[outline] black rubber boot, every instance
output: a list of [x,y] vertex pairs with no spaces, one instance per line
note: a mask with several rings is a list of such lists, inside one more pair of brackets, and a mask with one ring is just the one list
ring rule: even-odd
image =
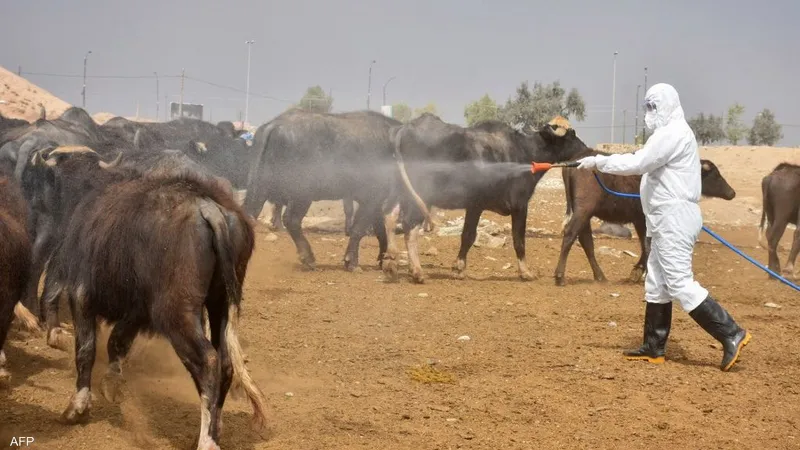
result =
[[709,295],[701,304],[688,314],[703,328],[703,329],[723,345],[723,356],[720,368],[723,371],[728,371],[737,361],[741,349],[749,343],[751,336],[749,332],[739,326],[725,309],[720,305]]
[[666,343],[670,332],[672,315],[672,302],[662,304],[647,302],[645,313],[643,344],[637,349],[622,352],[626,359],[631,360],[645,360],[651,363],[657,364],[661,364],[665,362]]

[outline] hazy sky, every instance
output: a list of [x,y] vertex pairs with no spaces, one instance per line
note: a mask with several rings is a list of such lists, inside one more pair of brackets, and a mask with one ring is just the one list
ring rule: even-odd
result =
[[[383,84],[391,77],[396,77],[387,87],[387,102],[405,101],[414,108],[435,101],[444,120],[462,125],[464,105],[486,93],[503,103],[522,80],[550,82],[559,79],[565,88],[577,87],[587,103],[588,119],[574,126],[588,145],[610,141],[613,53],[618,50],[615,141],[622,142],[623,109],[627,109],[627,143],[632,139],[637,84],[644,84],[644,66],[648,67],[648,85],[665,81],[676,86],[688,117],[702,111],[721,114],[736,100],[745,105],[747,125],[759,110],[769,107],[784,126],[784,145],[800,145],[800,96],[793,86],[800,69],[800,41],[796,34],[800,2],[789,0],[666,1],[656,2],[629,1],[417,0],[297,0],[286,1],[132,0],[1,0],[0,9],[4,18],[0,33],[0,64],[12,71],[81,75],[85,51],[89,50],[88,75],[151,76],[147,78],[88,79],[87,108],[91,113],[105,111],[127,116],[135,114],[138,101],[142,117],[156,115],[156,82],[153,72],[160,74],[161,116],[164,112],[164,95],[177,102],[182,67],[188,77],[244,90],[247,72],[247,39],[256,40],[252,48],[251,84],[250,123],[262,124],[298,100],[308,86],[318,84],[334,95],[334,111],[366,108],[369,64],[373,60],[371,108],[380,109]],[[206,104],[206,120],[237,120],[245,104],[243,93],[186,79],[184,101]],[[76,106],[81,104],[81,79],[26,74],[30,80]]]

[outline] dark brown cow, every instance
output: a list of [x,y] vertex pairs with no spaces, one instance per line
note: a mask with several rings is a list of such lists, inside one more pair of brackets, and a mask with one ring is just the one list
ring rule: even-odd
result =
[[10,374],[4,369],[5,359],[3,348],[17,306],[22,299],[29,274],[29,267],[31,263],[31,245],[27,229],[27,206],[20,190],[12,178],[0,176],[0,384],[6,383],[10,378]]
[[528,203],[542,174],[531,174],[530,162],[553,162],[567,160],[587,148],[565,119],[559,116],[537,132],[529,134],[518,131],[500,121],[486,121],[467,128],[446,123],[432,114],[424,114],[419,118],[393,129],[396,159],[402,183],[384,205],[386,230],[389,240],[383,271],[393,280],[397,274],[397,249],[393,234],[400,211],[404,212],[402,222],[409,259],[409,269],[413,282],[424,282],[418,251],[418,231],[425,218],[430,218],[428,207],[435,206],[441,209],[466,209],[460,249],[453,268],[458,278],[465,279],[467,253],[476,240],[478,223],[482,212],[488,210],[504,216],[511,216],[513,245],[517,260],[519,278],[530,281],[535,278],[528,268],[525,259],[525,225],[528,213]]
[[[566,261],[570,250],[577,237],[588,259],[596,281],[607,281],[595,257],[594,244],[591,227],[591,218],[596,217],[609,223],[622,224],[633,223],[640,242],[641,254],[630,275],[629,280],[635,283],[640,281],[645,272],[649,248],[645,245],[646,227],[645,218],[640,199],[619,197],[606,192],[598,183],[593,172],[567,168],[562,170],[567,206],[567,216],[563,232],[561,252],[554,276],[556,285],[562,286],[566,284],[565,279]],[[714,163],[708,160],[701,160],[702,195],[730,200],[735,197],[735,191],[722,176]],[[606,187],[615,192],[639,194],[642,177],[604,174],[600,173],[600,178]],[[608,155],[609,153],[589,150],[579,155],[576,159],[591,155]]]
[[[787,163],[781,163],[773,169],[773,171],[762,179],[762,215],[759,230],[759,243],[761,240],[766,221],[768,225],[766,230],[767,244],[769,259],[768,267],[775,273],[781,273],[778,251],[778,246],[788,224],[800,225],[799,217],[800,211],[800,166]],[[794,277],[794,265],[800,250],[800,226],[794,232],[792,245],[783,274]]]
[[[87,420],[90,407],[91,373],[95,358],[96,323],[99,318],[115,325],[107,343],[109,366],[100,391],[107,400],[114,401],[122,377],[121,365],[138,333],[158,334],[166,337],[193,378],[201,399],[201,425],[197,448],[218,448],[223,403],[233,381],[241,382],[254,410],[254,420],[263,426],[266,400],[248,374],[234,327],[242,299],[242,286],[254,244],[253,224],[228,192],[189,173],[162,178],[144,178],[136,171],[100,165],[99,156],[93,152],[64,152],[57,148],[45,160],[40,151],[34,155],[29,169],[50,173],[44,179],[53,193],[51,206],[59,211],[59,226],[63,234],[48,265],[43,296],[47,317],[48,335],[59,328],[54,306],[63,294],[69,301],[74,323],[77,388],[62,416],[64,422],[72,424]],[[211,337],[210,343],[204,332],[204,309],[207,314]]]

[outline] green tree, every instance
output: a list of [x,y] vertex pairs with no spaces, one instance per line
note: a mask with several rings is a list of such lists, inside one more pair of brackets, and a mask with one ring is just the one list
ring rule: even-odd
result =
[[331,112],[333,103],[333,98],[325,93],[319,85],[308,88],[305,94],[296,106],[298,108],[311,111],[326,113]]
[[695,135],[696,140],[702,145],[706,145],[724,140],[726,136],[722,123],[722,117],[711,114],[707,116],[703,113],[700,114],[692,118],[687,121],[689,125],[692,129]]
[[519,86],[514,97],[509,99],[501,109],[500,114],[501,119],[510,125],[515,126],[529,127],[538,129],[550,121],[553,117],[560,115],[568,119],[572,117],[580,121],[584,120],[586,116],[585,102],[575,87],[567,94],[558,81],[545,85],[538,81],[534,83],[533,89],[530,88],[528,82],[524,81]]
[[435,103],[430,102],[423,107],[415,109],[414,112],[413,117],[418,117],[427,112],[428,113],[439,116],[438,109]]
[[499,119],[499,114],[500,110],[496,102],[486,93],[483,97],[469,104],[465,107],[464,114],[467,126],[472,126],[480,122],[490,120],[495,120]]
[[729,142],[733,145],[738,145],[739,142],[744,139],[748,132],[748,128],[744,126],[741,117],[744,112],[744,106],[736,103],[728,108],[726,126],[725,131]]
[[748,136],[748,143],[751,145],[760,145],[773,146],[783,138],[782,130],[782,126],[778,124],[773,113],[768,109],[764,109],[755,117],[753,125]]
[[411,119],[412,115],[412,110],[405,102],[399,102],[392,105],[392,114],[393,118],[401,122],[406,123]]

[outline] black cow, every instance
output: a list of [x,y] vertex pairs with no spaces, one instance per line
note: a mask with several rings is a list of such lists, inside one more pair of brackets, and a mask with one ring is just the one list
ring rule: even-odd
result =
[[405,212],[402,222],[408,254],[411,277],[416,282],[424,282],[417,241],[418,229],[426,217],[431,218],[427,208],[432,205],[442,209],[466,209],[460,249],[454,268],[459,278],[465,278],[467,254],[477,236],[477,227],[482,212],[488,210],[506,216],[511,215],[513,243],[518,262],[518,274],[524,280],[534,279],[525,262],[525,229],[529,201],[542,174],[532,174],[530,168],[531,162],[553,162],[567,160],[586,148],[565,119],[558,117],[533,134],[526,134],[498,121],[487,121],[468,128],[447,124],[432,114],[426,114],[393,130],[396,156],[405,187],[411,195],[403,195],[402,186],[384,208],[389,244],[383,269],[393,279],[397,272],[396,258],[397,252],[392,232],[401,209]]
[[[55,148],[45,160],[40,151],[35,154],[29,170],[41,173],[36,190],[50,190],[54,195],[45,197],[47,206],[57,211],[63,235],[48,266],[43,296],[47,313],[48,335],[60,326],[54,306],[62,295],[68,299],[74,323],[77,388],[62,416],[62,421],[72,424],[87,420],[90,407],[91,372],[94,363],[97,319],[103,319],[114,326],[107,344],[109,365],[101,390],[106,399],[114,402],[122,376],[121,365],[138,333],[158,334],[167,338],[193,378],[201,399],[201,422],[198,448],[218,448],[222,406],[233,381],[241,382],[254,410],[254,420],[263,426],[266,399],[247,373],[234,325],[242,299],[242,286],[254,245],[254,233],[251,222],[228,192],[189,174],[164,178],[144,178],[134,171],[104,166],[95,152],[67,152]],[[208,315],[211,340],[205,339],[203,311]]]
[[793,277],[795,262],[800,251],[800,178],[800,166],[788,163],[781,163],[762,179],[762,213],[758,238],[761,243],[765,225],[767,225],[766,234],[769,259],[768,268],[779,275],[781,271],[778,253],[778,246],[788,224],[793,223],[796,227],[786,265],[783,270],[783,274]]
[[[623,225],[633,223],[640,242],[641,255],[631,272],[629,281],[635,283],[640,282],[646,270],[649,248],[646,244],[646,222],[640,199],[619,197],[605,191],[598,183],[593,172],[565,167],[562,171],[562,179],[564,183],[567,208],[567,215],[565,219],[560,256],[554,275],[556,285],[562,286],[566,285],[565,276],[567,256],[577,237],[592,269],[595,281],[606,281],[606,278],[596,259],[594,251],[594,241],[591,228],[591,218],[596,217],[606,222]],[[708,160],[701,160],[702,196],[732,200],[736,193],[723,177],[715,164]],[[626,176],[598,173],[600,179],[607,188],[615,192],[639,194],[642,176]],[[609,155],[609,153],[597,151],[590,149],[576,156],[576,159],[594,155]]]
[[148,131],[146,142],[136,144],[137,148],[148,148],[152,150],[175,149],[184,151],[192,159],[209,169],[211,173],[226,178],[238,189],[243,189],[246,185],[248,169],[247,164],[249,148],[241,137],[232,137],[225,128],[197,119],[181,118],[166,122],[133,122],[123,118],[114,118],[105,123],[104,128],[121,130],[127,141],[133,142],[137,131]]
[[328,114],[299,110],[291,110],[261,126],[256,132],[252,149],[253,155],[244,209],[252,216],[257,216],[266,201],[279,205],[287,205],[283,221],[296,246],[301,261],[307,268],[314,269],[316,264],[313,252],[301,229],[301,222],[313,201],[348,199],[358,202],[359,206],[355,214],[344,261],[347,270],[356,270],[358,266],[358,245],[370,226],[374,226],[380,246],[379,262],[386,248],[386,239],[380,207],[389,194],[395,172],[389,130],[400,122],[376,112],[368,111]]
[[27,208],[18,185],[12,178],[0,175],[0,385],[8,382],[10,375],[4,368],[6,358],[3,352],[4,344],[18,304],[22,299],[30,271],[29,267],[31,262],[31,245],[27,229]]

